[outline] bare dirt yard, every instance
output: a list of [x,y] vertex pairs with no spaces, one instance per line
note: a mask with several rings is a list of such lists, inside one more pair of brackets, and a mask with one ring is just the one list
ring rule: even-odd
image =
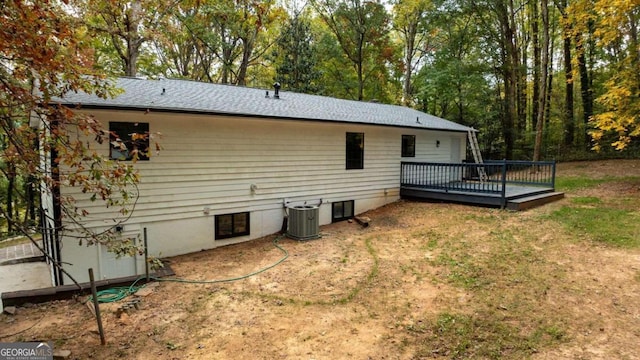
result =
[[402,201],[364,214],[372,220],[367,229],[354,222],[343,222],[321,227],[322,239],[303,242],[272,236],[263,239],[169,259],[177,278],[203,280],[234,278],[272,265],[284,256],[274,242],[288,252],[288,259],[266,271],[238,281],[204,284],[161,282],[147,296],[141,297],[141,308],[118,316],[119,303],[102,305],[107,346],[101,346],[94,317],[85,305],[75,300],[59,301],[19,308],[15,315],[0,314],[0,341],[53,341],[56,348],[70,350],[74,359],[461,359],[640,359],[640,160],[559,164],[558,184],[566,199],[521,213],[454,204]]

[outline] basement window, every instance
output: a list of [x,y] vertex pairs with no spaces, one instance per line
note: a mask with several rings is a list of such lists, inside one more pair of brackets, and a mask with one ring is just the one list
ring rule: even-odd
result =
[[218,215],[215,216],[215,239],[217,240],[242,236],[250,234],[250,212],[241,212],[243,213],[238,213]]
[[149,123],[121,122],[109,122],[110,152],[110,159],[126,161],[133,160],[149,160],[148,154],[149,152]]
[[353,218],[354,214],[354,200],[350,200],[346,201],[332,202],[332,222],[336,222]]
[[415,157],[415,142],[416,138],[415,135],[402,135],[402,157]]
[[352,133],[348,132],[346,135],[346,169],[363,169],[364,155],[364,133]]

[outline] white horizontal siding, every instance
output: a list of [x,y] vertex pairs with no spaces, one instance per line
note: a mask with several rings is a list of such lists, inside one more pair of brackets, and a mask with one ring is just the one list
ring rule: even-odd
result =
[[[139,231],[144,227],[149,228],[152,255],[168,256],[259,237],[277,231],[284,215],[284,204],[321,203],[321,225],[331,221],[331,201],[355,200],[357,213],[397,200],[399,195],[400,161],[451,161],[450,138],[461,134],[376,126],[181,114],[125,111],[91,111],[107,127],[109,121],[149,122],[151,133],[162,133],[158,141],[162,149],[158,155],[154,153],[149,161],[138,161],[135,165],[140,173],[139,196],[133,213],[125,225]],[[243,238],[213,242],[215,214],[251,211],[251,235]],[[106,227],[116,218],[123,218],[99,202],[91,203],[76,189],[66,189],[65,194],[73,194],[80,198],[79,205],[89,211],[88,226]],[[361,132],[365,134],[364,169],[345,170],[345,141],[347,132]],[[416,158],[400,158],[402,134],[416,135]],[[99,150],[108,156],[108,143]],[[189,227],[189,237],[184,239],[184,226]],[[183,245],[176,245],[172,239],[180,239]]]
[[[152,132],[163,133],[160,143],[163,149],[149,161],[138,161],[135,166],[140,170],[142,180],[139,186],[141,195],[136,208],[137,216],[145,216],[144,212],[169,201],[173,207],[191,204],[198,206],[209,203],[274,199],[290,196],[302,196],[306,193],[316,194],[397,187],[399,151],[399,133],[397,129],[362,126],[355,126],[287,121],[271,121],[262,119],[222,118],[206,118],[191,115],[157,114],[138,115],[130,112],[124,118],[134,121],[149,121]],[[365,170],[345,170],[345,135],[346,131],[365,132]],[[108,121],[123,120],[122,114],[97,113],[98,118]],[[257,186],[257,191],[252,195],[249,187],[253,184]],[[388,131],[396,132],[397,136],[388,139]],[[92,212],[98,210],[101,205],[96,203]],[[105,144],[105,155],[108,150]],[[92,206],[87,204],[91,212]]]

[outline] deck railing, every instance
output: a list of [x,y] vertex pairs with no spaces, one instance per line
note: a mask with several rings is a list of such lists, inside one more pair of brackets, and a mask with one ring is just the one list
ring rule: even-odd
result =
[[555,161],[540,162],[524,161],[486,160],[485,165],[498,165],[504,168],[501,174],[495,174],[489,178],[498,181],[502,181],[501,177],[504,173],[504,182],[508,184],[546,187],[551,188],[555,188],[555,177],[556,165]]
[[413,187],[445,191],[473,192],[499,195],[504,199],[507,185],[515,185],[555,188],[555,174],[556,166],[555,162],[503,161],[486,161],[482,163],[435,163],[401,162],[401,187]]
[[[492,180],[496,174],[501,174],[503,169],[503,165],[495,164],[453,163],[430,163],[402,162],[401,177],[401,186],[410,186],[447,191],[458,191],[488,193],[494,193],[498,194],[502,191],[501,182]],[[480,174],[483,169],[490,178],[490,181],[480,181]]]

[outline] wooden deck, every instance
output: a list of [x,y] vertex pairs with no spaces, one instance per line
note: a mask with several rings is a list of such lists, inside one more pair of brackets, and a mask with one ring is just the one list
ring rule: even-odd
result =
[[[430,163],[402,163],[402,169],[400,195],[404,198],[410,198],[463,203],[504,208],[512,210],[522,210],[557,200],[564,197],[564,193],[556,192],[554,188],[555,178],[555,163],[510,162],[505,161],[486,164],[452,164]],[[485,177],[478,176],[482,173]]]
[[456,186],[457,190],[434,189],[416,186],[401,185],[400,194],[402,198],[409,198],[453,202],[480,205],[505,208],[512,210],[522,210],[557,200],[565,196],[563,193],[556,192],[553,188],[528,186],[510,185],[506,185],[504,201],[500,193],[495,193],[479,192],[474,190],[475,185],[468,184],[470,191],[458,190],[461,187],[465,187],[464,182]]

